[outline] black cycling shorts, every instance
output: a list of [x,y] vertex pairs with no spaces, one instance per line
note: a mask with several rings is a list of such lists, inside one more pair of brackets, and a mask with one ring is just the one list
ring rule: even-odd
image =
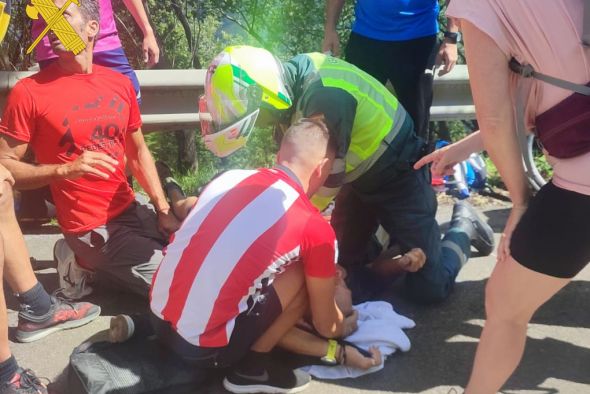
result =
[[511,253],[513,258],[522,265],[532,270],[558,278],[572,278],[584,268],[590,260],[590,196],[559,188],[549,181],[536,195],[531,201],[527,210],[513,233],[511,241]]
[[230,340],[227,346],[214,348],[201,347],[193,345],[180,336],[169,323],[152,314],[152,323],[155,332],[161,342],[177,354],[187,362],[199,368],[223,368],[231,366],[243,358],[259,337],[266,332],[283,311],[280,300],[272,285],[263,288],[256,298],[256,302],[250,297],[247,310],[237,316]]

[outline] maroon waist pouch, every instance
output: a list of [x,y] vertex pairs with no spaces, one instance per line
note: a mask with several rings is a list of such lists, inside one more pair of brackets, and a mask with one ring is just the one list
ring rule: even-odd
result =
[[[536,118],[536,135],[540,140],[544,148],[548,151],[550,155],[559,158],[569,158],[581,155],[590,151],[590,96],[585,95],[578,93],[574,93]],[[589,82],[586,86],[590,86]]]

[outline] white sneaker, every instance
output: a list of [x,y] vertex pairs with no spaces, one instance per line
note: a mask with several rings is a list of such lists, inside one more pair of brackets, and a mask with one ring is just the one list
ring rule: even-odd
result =
[[93,289],[89,285],[94,279],[94,272],[83,268],[77,262],[74,253],[67,244],[65,239],[61,238],[55,243],[53,252],[55,260],[57,264],[57,269],[59,277],[59,282],[63,295],[70,299],[75,300],[79,299],[92,293]]

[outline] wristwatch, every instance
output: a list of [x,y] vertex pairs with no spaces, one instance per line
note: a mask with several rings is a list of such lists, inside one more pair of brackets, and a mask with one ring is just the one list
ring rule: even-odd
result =
[[337,341],[333,339],[329,339],[328,342],[328,347],[326,355],[321,358],[321,362],[326,365],[333,366],[338,364],[338,362],[336,358],[336,352],[338,343]]
[[451,32],[448,31],[444,32],[444,38],[448,40],[449,42],[453,44],[457,44],[457,42],[461,40],[461,33],[459,32]]

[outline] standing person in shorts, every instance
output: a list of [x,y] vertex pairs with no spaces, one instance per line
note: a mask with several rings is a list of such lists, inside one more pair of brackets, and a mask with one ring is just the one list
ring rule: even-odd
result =
[[[518,365],[523,355],[528,324],[536,310],[572,280],[590,262],[590,120],[590,101],[588,97],[536,79],[525,79],[509,70],[508,63],[514,57],[521,65],[528,65],[538,72],[581,85],[587,85],[590,80],[590,51],[581,43],[584,9],[582,0],[453,0],[449,7],[448,14],[459,19],[463,31],[471,85],[481,132],[431,157],[440,171],[464,155],[464,150],[485,148],[497,167],[509,191],[513,204],[498,250],[498,261],[486,288],[486,321],[477,350],[471,376],[465,392],[469,394],[489,394],[498,392]],[[528,128],[535,127],[554,171],[552,179],[532,198],[524,170],[516,132],[515,103],[524,105],[524,121]]]

